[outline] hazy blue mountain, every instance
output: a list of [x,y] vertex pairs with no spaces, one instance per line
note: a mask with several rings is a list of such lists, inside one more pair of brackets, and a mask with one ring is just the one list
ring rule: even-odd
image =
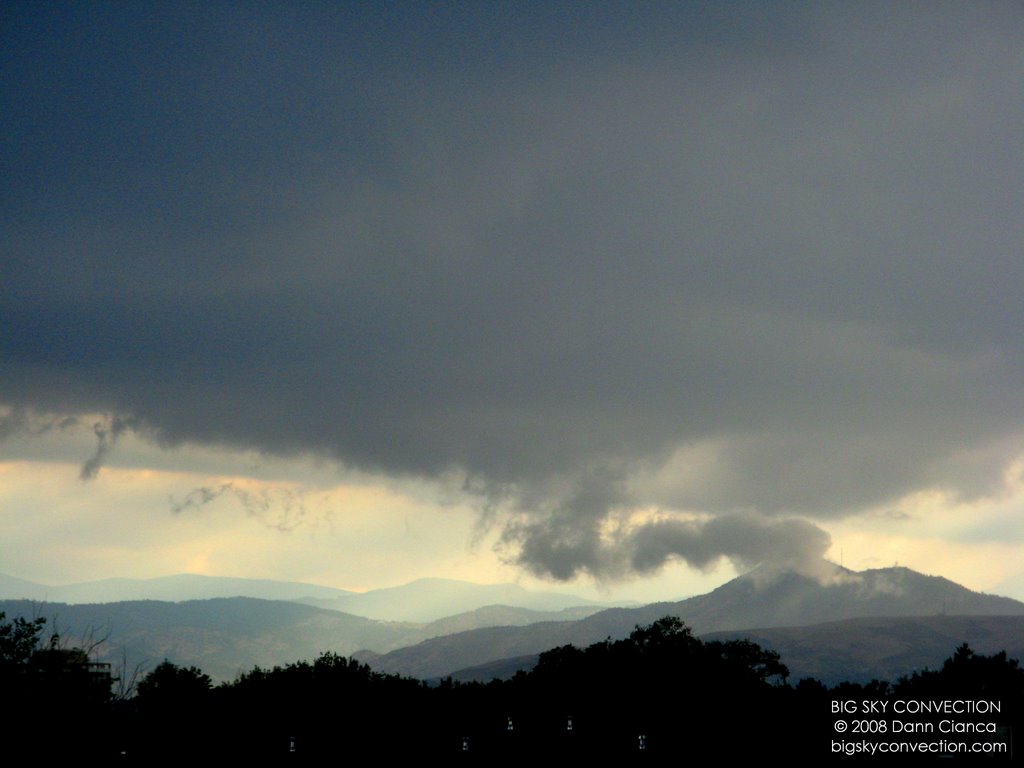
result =
[[47,591],[52,588],[36,583],[0,573],[0,599],[13,599],[42,600],[46,598]]
[[[925,576],[901,567],[856,573],[833,566],[822,580],[790,572],[756,572],[736,579],[707,594],[677,602],[601,610],[596,606],[578,606],[553,613],[506,605],[488,605],[427,623],[382,621],[299,603],[248,598],[222,598],[179,602],[135,601],[101,604],[61,604],[20,601],[0,602],[0,610],[15,615],[54,617],[65,642],[77,643],[88,635],[106,640],[96,648],[106,661],[120,662],[123,648],[130,662],[156,663],[166,657],[179,664],[199,666],[218,679],[231,678],[240,670],[313,658],[324,650],[359,657],[381,670],[429,678],[488,664],[486,674],[511,674],[541,651],[569,643],[582,646],[607,638],[625,638],[637,624],[648,624],[664,615],[678,615],[698,633],[743,630],[777,648],[796,674],[830,678],[871,674],[916,658],[914,648],[936,654],[936,664],[949,654],[948,641],[977,643],[980,652],[990,647],[983,643],[985,630],[994,644],[1002,641],[1003,628],[1019,626],[1011,622],[956,623],[953,619],[966,616],[1024,616],[1024,602],[976,593],[943,578]],[[472,585],[444,580],[424,580],[392,590],[380,590],[395,609],[418,594],[425,602],[438,596],[493,594],[509,586],[518,597],[527,591],[513,585]],[[133,583],[226,589],[233,582],[247,588],[265,584],[285,592],[312,586],[250,580],[220,580],[203,577],[172,577]],[[827,623],[867,617],[928,618],[915,624],[880,624],[859,633],[856,623],[836,628]],[[6,578],[0,586],[22,591],[38,585]]]
[[588,617],[604,609],[601,605],[574,606],[557,611],[541,611],[505,605],[489,605],[470,611],[436,620],[425,625],[422,631],[426,638],[447,635],[479,628],[498,626],[523,626],[542,622],[561,621],[574,621]]
[[26,599],[73,604],[82,603],[102,603],[135,600],[181,601],[225,597],[250,597],[269,600],[296,600],[307,597],[320,598],[332,598],[355,594],[345,590],[297,582],[204,576],[192,574],[180,574],[149,579],[112,578],[96,581],[54,586],[38,584],[0,574],[0,599]]
[[477,584],[465,581],[436,578],[423,578],[401,586],[373,590],[363,593],[353,593],[328,599],[303,599],[307,604],[382,620],[428,622],[494,605],[502,605],[541,611],[558,611],[568,608],[598,604],[580,597],[563,593],[530,591],[516,584]]
[[605,638],[607,634],[587,623],[589,618],[578,621],[545,622],[519,627],[497,627],[483,628],[431,639],[381,655],[360,653],[355,656],[380,671],[398,673],[426,679],[445,676],[455,670],[481,665],[511,657],[535,654],[560,645],[573,644],[581,647]]
[[219,598],[179,602],[135,601],[95,604],[74,604],[27,601],[0,601],[0,610],[11,616],[41,616],[48,619],[47,633],[55,628],[67,644],[90,645],[101,640],[96,650],[98,660],[121,664],[123,652],[133,666],[141,662],[156,664],[165,657],[178,664],[199,666],[218,680],[233,678],[238,671],[313,658],[325,650],[347,655],[364,648],[385,652],[443,634],[499,623],[523,624],[548,618],[578,618],[588,615],[599,608],[576,608],[553,613],[503,606],[489,606],[427,624],[380,621],[288,601],[272,601],[250,598]]
[[217,680],[231,679],[256,665],[267,666],[314,658],[325,650],[347,655],[363,647],[391,647],[396,640],[419,626],[377,621],[286,601],[272,601],[250,598],[218,598],[207,600],[176,602],[134,601],[99,604],[69,604],[22,601],[0,601],[0,610],[10,618],[20,616],[47,618],[47,636],[55,627],[65,644],[90,645],[102,640],[96,648],[97,659],[121,665],[124,652],[130,667],[143,662],[151,667],[166,658],[180,665],[197,665]]
[[733,629],[803,626],[853,618],[886,616],[901,617],[949,614],[970,615],[1024,615],[1024,603],[1007,598],[976,593],[944,578],[927,576],[902,567],[854,572],[833,565],[823,570],[823,579],[797,573],[760,571],[738,577],[708,594],[677,602],[656,603],[636,608],[615,608],[602,611],[576,622],[546,622],[528,626],[480,629],[431,640],[376,657],[362,657],[379,670],[432,678],[506,658],[528,656],[568,642],[581,647],[608,637],[615,639],[626,637],[636,625],[647,624],[666,614],[678,616],[698,634]]
[[[479,584],[451,579],[425,578],[403,585],[359,593],[307,583],[180,574],[150,579],[115,578],[57,586],[44,585],[0,574],[0,599],[25,599],[72,604],[117,602],[135,600],[185,601],[227,597],[249,597],[268,600],[290,600],[321,608],[382,620],[427,623],[497,605],[540,612],[555,612],[592,605],[595,610],[609,606],[564,593],[531,591],[514,584]],[[521,624],[546,618],[580,618],[583,614],[578,612],[571,615],[525,618],[525,614],[501,623]],[[489,625],[496,622],[478,617],[459,629]]]

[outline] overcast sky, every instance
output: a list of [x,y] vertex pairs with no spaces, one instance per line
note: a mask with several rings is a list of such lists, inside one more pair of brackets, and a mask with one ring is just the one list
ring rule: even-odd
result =
[[49,583],[178,572],[298,579],[360,589],[434,575],[671,597],[702,590],[762,562],[805,566],[825,556],[857,569],[899,564],[1024,598],[1024,210],[1024,10],[1016,3],[515,3],[3,4],[0,32],[0,571]]

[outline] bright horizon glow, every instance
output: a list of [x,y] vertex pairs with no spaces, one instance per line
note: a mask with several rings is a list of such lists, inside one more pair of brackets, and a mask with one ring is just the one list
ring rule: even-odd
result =
[[[467,505],[430,503],[427,486],[409,486],[406,493],[368,480],[329,483],[334,470],[323,468],[310,486],[284,480],[108,466],[89,484],[78,479],[78,465],[64,462],[0,461],[0,503],[6,509],[29,509],[28,516],[0,517],[0,536],[8,543],[4,574],[52,586],[112,578],[154,578],[178,573],[302,582],[359,592],[396,586],[432,576],[485,584],[516,583],[529,589],[570,593],[592,600],[650,602],[676,600],[710,591],[740,573],[723,560],[705,574],[674,562],[654,577],[603,585],[585,577],[564,583],[534,578],[499,558],[493,533],[477,539],[477,512]],[[940,494],[915,495],[870,516],[827,526],[834,539],[827,558],[855,571],[900,565],[931,575],[943,576],[972,589],[1024,599],[1024,590],[1012,589],[1012,581],[1022,573],[1008,564],[1024,561],[1024,547],[1007,541],[979,540],[967,546],[946,540],[999,524],[1024,507],[1024,486],[1017,477],[1004,498],[988,503],[959,504]],[[250,510],[231,489],[204,505],[176,513],[171,510],[198,487],[235,487],[249,496]],[[933,522],[924,536],[913,520],[924,514]],[[276,464],[266,474],[284,474]],[[393,553],[403,552],[397,569]],[[112,515],[113,508],[131,511]]]

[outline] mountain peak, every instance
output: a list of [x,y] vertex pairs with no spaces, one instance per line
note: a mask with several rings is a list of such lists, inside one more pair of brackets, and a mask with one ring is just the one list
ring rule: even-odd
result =
[[581,620],[463,632],[392,652],[373,660],[374,666],[382,671],[433,677],[507,657],[525,657],[568,642],[580,646],[607,638],[625,638],[636,625],[646,625],[666,615],[678,616],[697,634],[720,631],[757,631],[767,628],[807,626],[870,617],[892,618],[971,616],[1024,616],[1024,602],[978,593],[943,578],[923,575],[908,568],[896,567],[856,572],[824,560],[806,568],[763,566],[734,579],[707,594],[672,603],[658,603],[631,609],[620,608],[601,611]]

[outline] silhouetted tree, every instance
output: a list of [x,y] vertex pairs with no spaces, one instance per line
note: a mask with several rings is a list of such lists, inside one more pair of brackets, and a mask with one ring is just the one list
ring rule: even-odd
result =
[[0,611],[0,674],[11,673],[17,670],[23,670],[27,665],[32,655],[40,647],[41,637],[46,620],[41,617],[29,620],[19,616],[8,622],[5,613]]
[[137,700],[144,706],[180,706],[184,704],[195,704],[203,700],[212,688],[212,679],[196,667],[180,667],[165,659],[141,680],[137,686]]
[[1024,700],[1024,671],[1016,659],[1008,658],[1005,650],[990,656],[977,654],[965,643],[957,648],[952,656],[946,660],[940,670],[924,670],[899,679],[895,686],[895,692],[902,696],[913,695],[917,697],[943,693],[947,696],[953,694],[964,698],[977,699],[1000,699],[1013,708],[1019,708]]

